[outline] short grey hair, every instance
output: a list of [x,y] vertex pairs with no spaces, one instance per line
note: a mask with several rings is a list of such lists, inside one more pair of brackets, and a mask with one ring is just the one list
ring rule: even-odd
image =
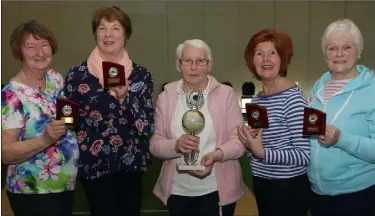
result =
[[209,60],[212,60],[212,53],[210,48],[207,44],[207,43],[202,40],[198,39],[189,39],[191,40],[186,40],[182,43],[178,45],[176,53],[177,56],[180,60],[182,57],[183,49],[188,45],[197,48],[205,50],[206,54],[206,58]]
[[358,54],[361,55],[363,48],[363,46],[364,42],[363,37],[359,29],[355,23],[349,19],[340,19],[336,21],[331,23],[326,29],[322,37],[322,49],[324,56],[325,54],[325,49],[326,43],[330,35],[334,34],[338,35],[342,35],[349,36],[351,37],[358,51]]

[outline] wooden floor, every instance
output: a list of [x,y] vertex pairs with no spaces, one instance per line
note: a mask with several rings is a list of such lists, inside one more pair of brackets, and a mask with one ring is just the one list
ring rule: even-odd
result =
[[235,215],[236,216],[257,216],[258,214],[258,212],[255,197],[253,193],[244,185],[245,195],[240,201],[239,200],[236,206]]
[[6,190],[4,187],[1,192],[1,215],[8,216],[13,215],[13,214],[10,207],[8,199],[6,194]]
[[[238,202],[236,207],[235,216],[257,216],[257,208],[255,198],[252,192],[244,185],[245,192],[245,196]],[[9,205],[9,202],[6,195],[5,189],[2,190],[1,198],[1,202],[2,206],[1,213],[2,216],[11,216],[13,215]],[[146,214],[149,215],[154,215],[152,214]]]

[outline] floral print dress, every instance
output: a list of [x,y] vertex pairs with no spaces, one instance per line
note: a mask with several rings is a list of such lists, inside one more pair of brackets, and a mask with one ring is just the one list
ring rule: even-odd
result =
[[146,170],[150,160],[148,148],[148,141],[154,130],[154,110],[152,101],[153,81],[151,72],[142,66],[133,63],[133,69],[128,79],[129,85],[129,90],[127,96],[122,104],[106,90],[100,85],[99,80],[88,71],[87,66],[87,60],[80,65],[72,67],[68,73],[64,90],[66,97],[80,105],[79,111],[80,117],[77,129],[77,139],[80,149],[79,170],[78,174],[79,178],[88,180],[95,179],[110,173],[114,173],[122,171],[142,172]]
[[[75,189],[77,172],[77,162],[79,155],[79,151],[75,133],[69,130],[57,143],[50,146],[44,150],[30,158],[26,161],[19,164],[8,165],[7,182],[6,187],[9,192],[27,194],[35,194],[58,193]],[[32,88],[16,81],[11,81],[2,89],[2,130],[13,129],[22,129],[18,140],[21,141],[32,139],[43,134],[47,124],[54,120],[56,116],[56,98],[61,96],[64,83],[63,77],[56,71],[52,69],[46,72],[46,88],[44,91]]]

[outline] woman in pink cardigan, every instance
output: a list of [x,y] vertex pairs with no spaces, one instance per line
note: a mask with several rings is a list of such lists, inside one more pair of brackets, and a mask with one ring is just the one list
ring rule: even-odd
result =
[[[201,215],[220,216],[234,216],[236,202],[243,196],[241,168],[238,160],[244,153],[244,148],[237,135],[237,127],[243,124],[240,107],[234,91],[231,87],[221,84],[213,77],[207,74],[212,70],[213,61],[210,48],[203,40],[193,39],[180,44],[177,49],[176,65],[177,69],[182,74],[182,79],[168,84],[158,98],[155,115],[155,132],[150,141],[150,151],[154,156],[163,160],[162,169],[154,190],[155,195],[167,206],[171,216],[197,216]],[[195,135],[189,135],[182,125],[182,119],[185,112],[194,109],[198,109],[205,119],[204,128]],[[200,151],[196,163],[203,166],[203,170],[185,171],[179,165],[185,164],[184,156],[192,152]]]

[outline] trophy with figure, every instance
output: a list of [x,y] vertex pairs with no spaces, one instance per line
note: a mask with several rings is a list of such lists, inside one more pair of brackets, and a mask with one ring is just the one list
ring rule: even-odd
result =
[[[186,102],[190,110],[184,113],[182,120],[182,126],[189,134],[194,136],[198,133],[204,128],[205,122],[205,118],[202,112],[198,110],[203,106],[204,102],[204,97],[202,91],[192,91],[187,94],[186,98]],[[204,170],[206,166],[197,163],[199,155],[199,147],[198,150],[189,153],[185,153],[183,156],[185,164],[178,164],[178,170]]]

